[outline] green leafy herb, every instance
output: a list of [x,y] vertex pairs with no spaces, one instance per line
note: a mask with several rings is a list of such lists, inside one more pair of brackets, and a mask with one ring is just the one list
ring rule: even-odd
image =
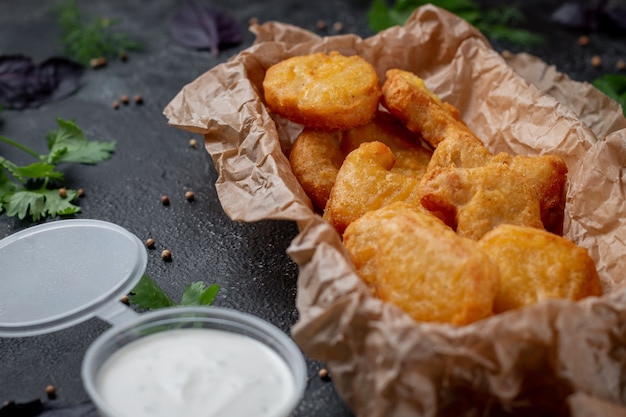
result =
[[212,304],[219,290],[219,285],[214,284],[207,287],[203,282],[195,282],[185,287],[182,296],[181,302],[177,305],[149,276],[144,275],[128,297],[131,303],[142,309],[156,309],[174,306],[178,305],[182,306],[203,306]]
[[598,78],[593,81],[594,86],[605,94],[619,103],[625,116],[626,116],[626,76],[610,74],[607,74],[602,77]]
[[58,130],[49,132],[46,136],[49,153],[42,155],[22,144],[0,135],[0,141],[24,151],[36,159],[36,163],[20,166],[0,156],[0,214],[5,211],[8,217],[17,216],[20,220],[29,217],[33,222],[47,216],[53,217],[71,215],[79,212],[81,208],[72,203],[78,196],[78,190],[66,189],[62,186],[65,182],[63,173],[58,170],[58,165],[62,163],[71,163],[94,164],[109,159],[115,148],[115,142],[89,141],[75,122],[57,118]]
[[385,0],[374,0],[368,12],[368,20],[370,28],[376,32],[380,31],[395,25],[403,25],[415,9],[428,3],[432,4],[455,14],[478,28],[486,37],[496,40],[504,40],[525,46],[541,42],[543,38],[539,35],[522,29],[513,27],[523,21],[524,16],[519,10],[511,6],[501,6],[484,10],[472,0],[396,0],[392,7],[388,7]]
[[120,21],[99,17],[85,24],[75,0],[66,0],[55,5],[58,25],[61,31],[61,41],[65,49],[65,53],[76,61],[86,65],[93,59],[102,57],[107,58],[124,53],[128,51],[140,49],[140,44],[131,40],[124,34],[116,33],[112,30]]

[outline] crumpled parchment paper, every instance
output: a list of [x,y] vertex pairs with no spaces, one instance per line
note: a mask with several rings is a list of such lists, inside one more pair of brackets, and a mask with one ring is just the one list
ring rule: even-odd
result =
[[[271,22],[250,27],[257,37],[253,45],[224,63],[216,66],[183,88],[164,110],[170,125],[205,136],[205,146],[219,174],[216,186],[223,209],[234,220],[282,219],[298,222],[299,232],[287,251],[299,266],[297,304],[299,319],[291,333],[306,355],[327,362],[338,391],[358,416],[499,416],[503,415],[554,416],[626,416],[626,206],[625,202],[626,124],[619,107],[588,84],[575,82],[530,55],[500,56],[474,27],[444,10],[428,5],[418,9],[404,26],[391,28],[364,40],[354,35],[321,37],[292,25]],[[549,153],[561,155],[568,165],[569,177],[564,235],[588,250],[596,262],[606,295],[577,302],[554,300],[495,316],[464,327],[415,322],[395,306],[374,299],[355,273],[336,232],[313,211],[310,202],[292,173],[286,155],[302,127],[268,113],[263,102],[262,82],[266,69],[289,56],[335,50],[347,55],[358,54],[373,64],[383,82],[386,69],[399,68],[415,72],[442,98],[458,107],[463,118],[491,151],[530,155]]]

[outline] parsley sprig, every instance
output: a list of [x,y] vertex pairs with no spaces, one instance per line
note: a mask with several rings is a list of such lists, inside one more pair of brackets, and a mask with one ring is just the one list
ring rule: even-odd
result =
[[136,286],[129,295],[130,302],[139,308],[148,310],[176,306],[176,305],[185,306],[203,306],[212,304],[220,288],[216,283],[209,286],[200,281],[191,283],[184,289],[181,300],[178,304],[173,300],[148,276],[144,275]]
[[395,25],[403,25],[413,12],[420,6],[430,3],[457,15],[476,27],[488,38],[495,40],[505,40],[517,44],[526,46],[541,42],[543,38],[537,34],[515,27],[523,21],[524,17],[519,10],[511,6],[503,5],[496,8],[482,9],[478,4],[471,0],[396,0],[392,6],[388,7],[385,0],[374,0],[368,12],[368,20],[370,29],[377,32]]
[[49,132],[46,136],[49,153],[41,155],[34,150],[16,141],[0,135],[0,141],[23,151],[35,158],[36,162],[26,165],[17,165],[0,155],[0,214],[4,212],[10,217],[17,216],[20,220],[29,217],[33,221],[37,221],[47,216],[53,217],[71,215],[79,212],[80,208],[72,202],[78,197],[78,191],[61,187],[65,182],[63,173],[58,170],[58,164],[65,163],[95,164],[110,158],[115,149],[115,142],[109,142],[89,141],[75,122],[57,118],[58,130]]
[[86,66],[93,59],[102,57],[107,58],[129,51],[140,49],[140,44],[129,39],[126,35],[114,32],[113,28],[120,22],[117,20],[99,17],[85,23],[75,0],[68,0],[54,4],[57,14],[57,22],[61,32],[61,41],[68,56]]

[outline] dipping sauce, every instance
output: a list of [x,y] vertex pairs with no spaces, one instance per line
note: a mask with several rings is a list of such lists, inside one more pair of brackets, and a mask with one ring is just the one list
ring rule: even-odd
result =
[[240,417],[265,416],[284,417],[293,410],[285,410],[285,406],[296,393],[294,378],[286,363],[273,349],[250,337],[225,331],[206,329],[177,329],[164,331],[141,338],[121,348],[105,361],[98,373],[96,387],[101,396],[120,416],[137,417],[197,417]]

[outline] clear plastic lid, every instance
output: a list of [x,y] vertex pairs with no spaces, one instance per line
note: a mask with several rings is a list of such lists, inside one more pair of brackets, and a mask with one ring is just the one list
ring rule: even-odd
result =
[[72,220],[59,220],[28,228],[0,240],[0,336],[11,337],[36,335],[66,328],[98,315],[110,321],[110,316],[127,314],[132,310],[120,307],[119,297],[131,291],[140,279],[146,268],[147,256],[144,244],[133,234],[118,225],[98,220],[70,219]]

